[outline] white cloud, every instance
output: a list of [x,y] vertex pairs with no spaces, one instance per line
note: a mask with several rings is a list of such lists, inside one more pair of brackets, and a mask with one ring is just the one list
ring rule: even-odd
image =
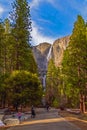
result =
[[[32,33],[31,31],[32,39],[32,44],[35,45],[36,45],[40,43],[47,42],[52,44],[54,42],[55,38],[49,37],[46,36],[41,33],[43,32],[40,32],[40,27],[36,25],[36,24],[33,20],[32,25]],[[38,8],[38,7],[42,1],[43,3],[44,1],[45,0],[32,0],[32,2],[30,4],[31,9],[34,9]],[[47,2],[50,2],[48,1],[50,0],[45,1]],[[48,22],[46,20],[43,21]],[[52,0],[50,1],[51,2],[52,2]]]
[[32,2],[30,2],[30,5],[31,9],[39,6],[40,2],[44,1],[42,0],[43,1],[39,0],[32,0]]
[[39,31],[39,27],[34,23],[36,22],[32,22],[32,33],[31,31],[33,45],[36,45],[40,43],[47,42],[52,44],[54,42],[56,38],[49,37],[45,36]]
[[0,8],[0,14],[1,16],[4,11],[3,7],[1,5]]
[[30,6],[32,10],[33,9],[37,8],[40,4],[40,3],[44,2],[44,3],[48,2],[50,4],[54,7],[58,9],[62,8],[61,7],[59,3],[59,0],[45,0],[47,1],[43,0],[32,0],[32,2],[30,2]]

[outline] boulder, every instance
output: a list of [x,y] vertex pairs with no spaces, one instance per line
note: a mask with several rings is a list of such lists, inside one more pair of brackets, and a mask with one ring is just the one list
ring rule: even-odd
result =
[[4,124],[8,126],[18,125],[20,123],[19,119],[15,118],[8,118],[4,120]]
[[6,126],[5,125],[0,119],[0,127]]

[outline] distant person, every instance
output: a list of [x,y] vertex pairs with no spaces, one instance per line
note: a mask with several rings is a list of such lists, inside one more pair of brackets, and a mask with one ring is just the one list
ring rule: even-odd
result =
[[49,104],[47,104],[46,107],[47,111],[49,111]]
[[31,111],[31,118],[35,118],[36,115],[35,110],[32,104]]
[[21,120],[22,114],[23,113],[19,112],[17,114],[18,119]]

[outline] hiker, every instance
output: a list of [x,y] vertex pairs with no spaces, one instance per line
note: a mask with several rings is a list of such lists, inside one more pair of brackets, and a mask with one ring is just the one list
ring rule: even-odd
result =
[[19,112],[17,114],[18,119],[21,120],[22,114],[23,113]]
[[35,118],[36,113],[35,112],[33,105],[32,104],[31,111],[31,118]]
[[46,108],[48,112],[49,110],[49,105],[47,103]]

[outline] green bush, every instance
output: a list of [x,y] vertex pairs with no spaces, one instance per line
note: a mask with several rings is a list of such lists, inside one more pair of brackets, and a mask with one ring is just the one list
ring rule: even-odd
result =
[[58,108],[59,107],[59,103],[57,99],[54,99],[53,103],[52,104],[53,107]]

